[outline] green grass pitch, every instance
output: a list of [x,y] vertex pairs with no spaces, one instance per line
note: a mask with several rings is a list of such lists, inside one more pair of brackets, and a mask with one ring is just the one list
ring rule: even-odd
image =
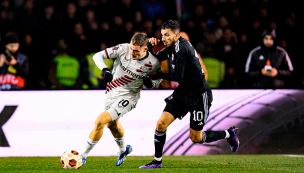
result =
[[84,166],[77,170],[64,170],[61,166],[60,161],[60,157],[0,157],[0,172],[40,172],[86,172],[90,173],[99,172],[99,173],[106,172],[108,173],[113,172],[122,172],[126,173],[130,172],[168,172],[172,173],[179,172],[183,173],[188,172],[192,172],[196,173],[203,172],[259,172],[304,172],[304,155],[293,156],[281,155],[208,155],[204,156],[163,156],[163,168],[150,170],[144,169],[138,169],[139,166],[149,163],[153,158],[152,156],[148,157],[134,156],[129,156],[123,165],[116,167],[115,164],[117,157],[88,157],[87,162]]

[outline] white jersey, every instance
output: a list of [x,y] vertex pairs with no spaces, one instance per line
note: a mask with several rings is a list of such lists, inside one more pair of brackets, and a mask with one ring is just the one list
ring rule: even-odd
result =
[[[107,68],[104,62],[104,59],[115,59],[112,72],[113,76],[113,80],[107,84],[107,90],[106,92],[108,97],[116,98],[118,96],[124,96],[129,95],[134,97],[139,100],[140,95],[140,91],[143,87],[143,82],[142,77],[146,77],[151,72],[160,70],[159,62],[155,56],[151,53],[147,51],[145,55],[140,58],[135,60],[131,58],[131,52],[129,42],[124,44],[120,44],[116,46],[106,49],[97,53],[92,57],[99,69]],[[153,86],[154,87],[160,83],[161,79],[156,80],[152,80]]]

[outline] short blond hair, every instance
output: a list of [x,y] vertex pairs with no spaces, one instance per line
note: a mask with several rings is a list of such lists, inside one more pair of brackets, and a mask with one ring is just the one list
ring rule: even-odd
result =
[[134,45],[142,47],[144,46],[148,46],[149,42],[149,39],[147,35],[143,33],[136,33],[136,35],[135,33],[131,39],[131,43]]

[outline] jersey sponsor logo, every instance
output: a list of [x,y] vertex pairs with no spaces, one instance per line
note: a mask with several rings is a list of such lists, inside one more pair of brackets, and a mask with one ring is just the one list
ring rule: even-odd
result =
[[139,75],[135,73],[123,66],[122,62],[120,60],[120,65],[121,69],[132,77],[135,78],[140,79],[144,77],[143,75]]
[[197,125],[204,125],[203,122],[201,122]]

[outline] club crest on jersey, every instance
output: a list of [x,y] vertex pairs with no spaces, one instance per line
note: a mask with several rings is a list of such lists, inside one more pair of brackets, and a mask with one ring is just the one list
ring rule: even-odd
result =
[[120,47],[117,45],[115,46],[114,47],[113,45],[112,50],[116,50]]
[[142,66],[138,69],[136,69],[137,72],[146,73],[150,71],[151,69],[152,71],[152,64],[150,60],[149,63],[144,64],[144,66]]

